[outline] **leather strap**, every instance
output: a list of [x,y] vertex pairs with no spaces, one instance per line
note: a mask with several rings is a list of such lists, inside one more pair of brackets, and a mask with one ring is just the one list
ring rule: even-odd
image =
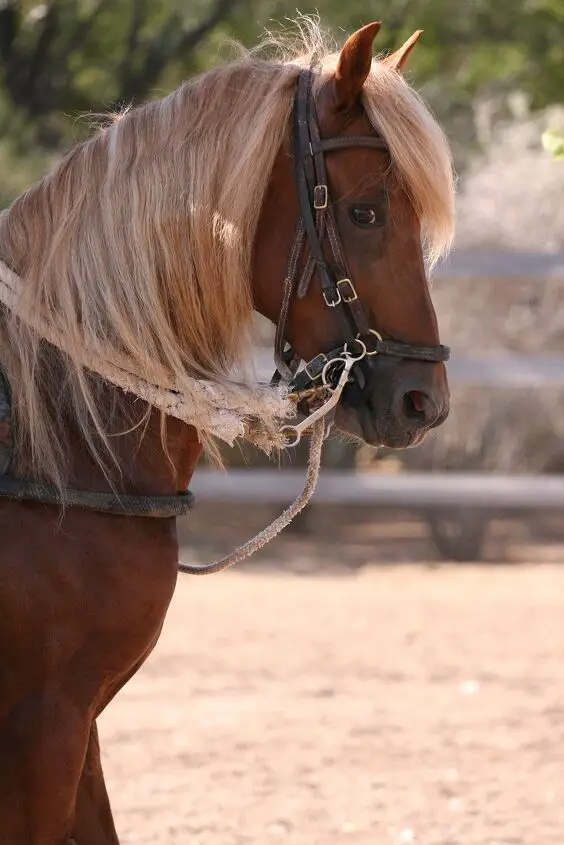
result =
[[[385,339],[381,339],[371,333],[363,338],[363,342],[366,346],[368,355],[384,354],[402,359],[426,361],[431,362],[448,361],[450,357],[450,348],[442,345],[436,347],[420,346],[415,346]],[[344,354],[345,348],[344,344],[325,353],[320,353],[308,362],[304,368],[295,376],[292,382],[292,388],[297,391],[305,390],[317,381],[321,376],[324,368],[328,362],[338,359]]]
[[449,347],[443,345],[433,346],[429,346],[411,345],[407,343],[384,339],[375,339],[372,345],[377,353],[405,359],[410,359],[431,362],[445,362],[450,359],[451,351]]
[[311,154],[315,154],[319,152],[327,152],[355,147],[367,147],[380,149],[384,151],[388,151],[388,147],[384,139],[377,136],[344,136],[342,137],[337,137],[314,140],[310,141],[310,150]]
[[167,496],[141,496],[66,489],[62,497],[57,488],[33,481],[8,477],[0,477],[0,499],[9,499],[19,501],[30,501],[54,506],[73,507],[122,516],[128,516],[158,518],[171,518],[184,515],[193,508],[194,496],[190,491]]

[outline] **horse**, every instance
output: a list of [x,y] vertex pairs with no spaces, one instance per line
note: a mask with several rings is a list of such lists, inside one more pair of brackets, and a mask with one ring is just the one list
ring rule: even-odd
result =
[[118,841],[100,760],[96,718],[141,666],[157,643],[176,584],[179,566],[175,516],[190,508],[189,483],[204,449],[214,450],[214,434],[166,411],[156,399],[102,373],[118,371],[177,396],[195,380],[232,391],[249,385],[254,311],[278,325],[275,352],[278,382],[306,397],[343,380],[331,420],[338,430],[368,444],[406,449],[448,416],[447,347],[441,346],[427,272],[450,247],[453,232],[454,176],[448,141],[426,105],[404,78],[419,32],[389,56],[373,57],[373,43],[381,23],[373,22],[356,31],[339,50],[325,44],[316,24],[304,29],[299,44],[264,55],[255,49],[184,83],[167,96],[115,114],[0,214],[0,252],[6,289],[0,310],[0,539],[0,644],[0,839],[11,845],[114,845]]

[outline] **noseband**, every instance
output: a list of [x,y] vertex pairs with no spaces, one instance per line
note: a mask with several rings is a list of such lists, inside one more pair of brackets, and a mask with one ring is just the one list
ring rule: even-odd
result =
[[[342,365],[334,367],[352,356],[356,364],[366,356],[385,355],[397,358],[431,362],[444,362],[450,358],[450,349],[444,345],[430,346],[414,345],[384,338],[370,323],[369,317],[355,289],[337,226],[330,198],[325,158],[325,153],[357,147],[367,147],[387,151],[388,147],[383,138],[376,136],[350,136],[321,138],[312,89],[315,74],[310,68],[299,73],[294,103],[293,145],[294,169],[301,213],[284,283],[282,306],[276,331],[274,356],[277,368],[273,381],[277,382],[284,377],[298,393],[314,387],[321,381],[325,384],[332,384],[342,371]],[[334,309],[342,330],[343,342],[339,347],[318,354],[297,374],[301,359],[285,341],[284,336],[291,302],[294,297],[300,299],[305,296],[315,271],[319,279],[325,306]],[[328,242],[333,262],[327,263],[323,248],[325,238]],[[302,274],[299,279],[300,260],[307,244],[308,253]]]

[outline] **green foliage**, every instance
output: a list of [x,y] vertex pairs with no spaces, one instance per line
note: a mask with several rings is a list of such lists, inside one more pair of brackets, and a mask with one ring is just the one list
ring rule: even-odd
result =
[[544,149],[552,155],[555,159],[559,160],[564,159],[564,132],[557,130],[546,130],[542,136],[542,142]]
[[[81,113],[102,112],[109,108],[163,94],[188,76],[208,68],[230,56],[228,41],[233,38],[248,46],[255,45],[266,28],[277,29],[296,16],[296,0],[126,0],[0,0],[0,141],[4,163],[21,158],[31,162],[21,168],[22,179],[14,175],[20,168],[8,165],[10,189],[4,180],[2,199],[34,177],[47,147],[54,151],[88,132],[89,121],[76,119]],[[301,5],[302,14],[319,12],[323,24],[337,39],[377,16],[384,22],[376,47],[383,52],[394,49],[417,28],[425,31],[411,62],[409,73],[460,147],[475,140],[473,109],[476,99],[493,98],[504,108],[512,91],[521,91],[534,109],[562,100],[564,89],[564,1],[555,0],[389,0],[384,5],[367,5],[365,0],[319,0]],[[20,142],[22,131],[27,141]]]
[[0,210],[33,182],[37,181],[54,162],[55,155],[37,142],[34,127],[22,114],[11,108],[0,90],[0,172],[3,176],[0,180]]
[[0,183],[0,209],[7,206],[13,199],[34,182],[40,179],[43,175],[54,162],[54,157],[40,146],[34,145],[23,150],[9,137],[0,138],[0,172],[2,176]]

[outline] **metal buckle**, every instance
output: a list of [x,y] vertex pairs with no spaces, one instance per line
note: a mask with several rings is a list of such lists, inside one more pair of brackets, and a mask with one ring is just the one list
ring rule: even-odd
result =
[[341,294],[338,288],[337,288],[332,292],[336,294],[336,298],[331,301],[328,297],[327,291],[323,290],[323,297],[325,302],[328,307],[335,307],[341,303],[342,299]]
[[341,285],[349,285],[349,295],[342,295],[342,302],[349,303],[357,300],[358,296],[354,286],[352,282],[349,278],[343,278],[337,282],[337,287],[339,290]]
[[313,195],[313,206],[315,210],[322,210],[327,208],[328,204],[328,190],[327,185],[323,184],[319,184],[314,186]]
[[[311,381],[315,381],[320,378],[323,372],[324,367],[329,360],[324,353],[320,353],[312,359],[305,365],[304,370]],[[316,364],[317,361],[321,368],[317,374],[309,369]]]

